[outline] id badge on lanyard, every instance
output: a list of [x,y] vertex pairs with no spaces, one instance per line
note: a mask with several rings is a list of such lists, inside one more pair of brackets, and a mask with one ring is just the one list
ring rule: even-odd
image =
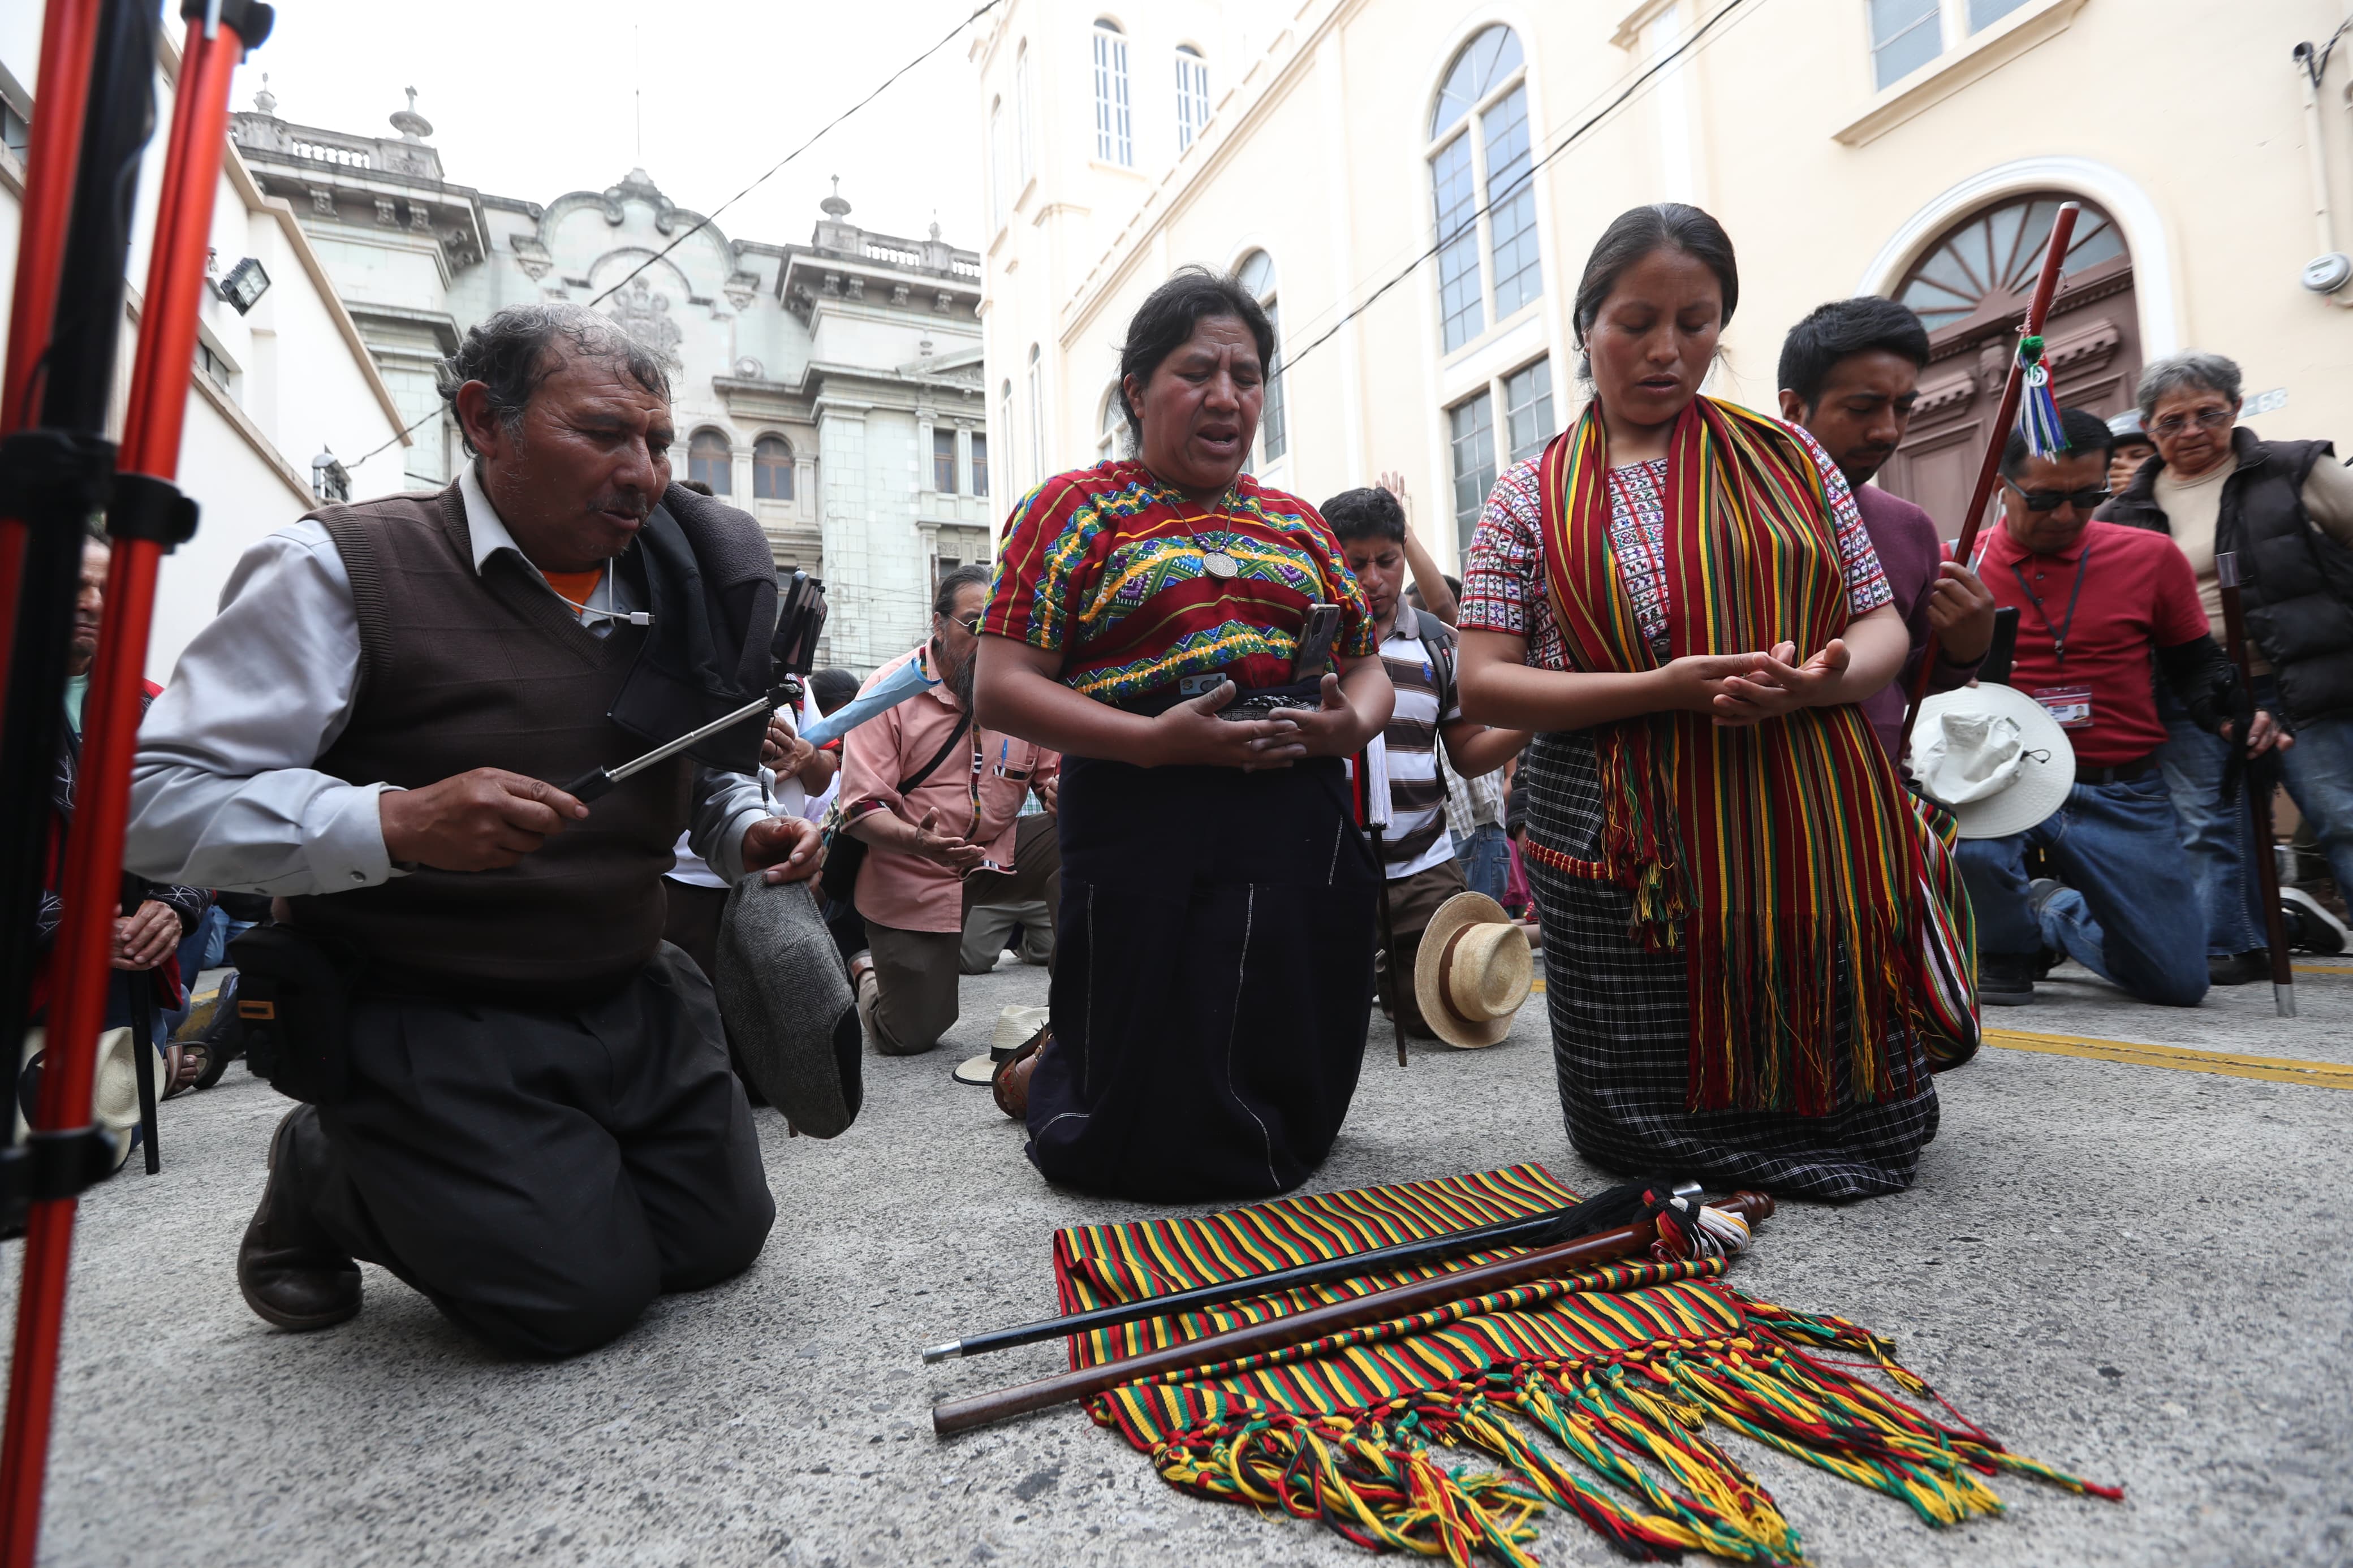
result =
[[2030,694],[2063,729],[2078,730],[2091,727],[2094,721],[2092,686],[2084,684],[2032,689]]

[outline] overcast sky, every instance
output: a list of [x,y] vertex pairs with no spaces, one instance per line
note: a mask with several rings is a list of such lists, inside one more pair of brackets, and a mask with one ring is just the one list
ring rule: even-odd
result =
[[[855,5],[794,0],[670,0],[659,8],[596,0],[413,0],[394,8],[340,0],[278,0],[275,32],[238,71],[232,107],[247,110],[266,70],[282,119],[349,132],[390,136],[386,120],[414,86],[448,179],[488,192],[545,204],[572,190],[606,188],[640,163],[678,205],[706,214],[955,25],[975,0],[889,0]],[[919,238],[935,215],[949,242],[976,249],[982,235],[967,31],[717,220],[729,237],[805,243],[832,175],[839,174],[854,224]],[[642,91],[642,154],[638,150],[636,94]]]

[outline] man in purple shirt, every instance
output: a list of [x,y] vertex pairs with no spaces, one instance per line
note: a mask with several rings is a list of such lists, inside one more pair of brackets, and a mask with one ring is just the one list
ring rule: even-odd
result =
[[1801,426],[1822,445],[1848,480],[1885,576],[1911,634],[1911,653],[1899,679],[1862,704],[1865,714],[1892,757],[1898,742],[1905,701],[1931,627],[1936,631],[1939,649],[1929,684],[1931,691],[1954,689],[1972,679],[1993,636],[1995,601],[1969,567],[1944,560],[1936,527],[1926,510],[1866,482],[1886,460],[1905,437],[1915,402],[1918,374],[1931,353],[1926,331],[1911,310],[1888,299],[1865,296],[1822,304],[1789,331],[1778,364],[1782,419]]

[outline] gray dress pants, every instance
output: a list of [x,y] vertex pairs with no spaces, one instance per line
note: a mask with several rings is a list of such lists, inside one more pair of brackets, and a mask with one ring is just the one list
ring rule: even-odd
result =
[[379,1263],[427,1296],[450,1319],[509,1353],[558,1358],[596,1347],[623,1332],[659,1292],[704,1288],[743,1271],[760,1253],[776,1214],[745,1097],[730,1067],[710,983],[668,943],[616,994],[571,1008],[543,1009],[408,997],[362,997],[353,1008],[353,1093],[337,1105],[299,1108],[281,1183],[325,1243],[356,1258]]

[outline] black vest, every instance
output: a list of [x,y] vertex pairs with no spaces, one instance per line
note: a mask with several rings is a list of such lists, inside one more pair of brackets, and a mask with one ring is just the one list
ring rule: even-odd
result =
[[[2316,462],[2334,455],[2328,441],[2263,441],[2243,426],[2232,433],[2236,468],[2223,482],[2216,530],[2217,552],[2237,552],[2248,635],[2275,673],[2282,708],[2292,724],[2353,715],[2353,552],[2313,528],[2302,504],[2301,490]],[[2101,510],[2104,520],[2170,534],[2170,521],[2153,498],[2161,462],[2145,463],[2126,490]]]

